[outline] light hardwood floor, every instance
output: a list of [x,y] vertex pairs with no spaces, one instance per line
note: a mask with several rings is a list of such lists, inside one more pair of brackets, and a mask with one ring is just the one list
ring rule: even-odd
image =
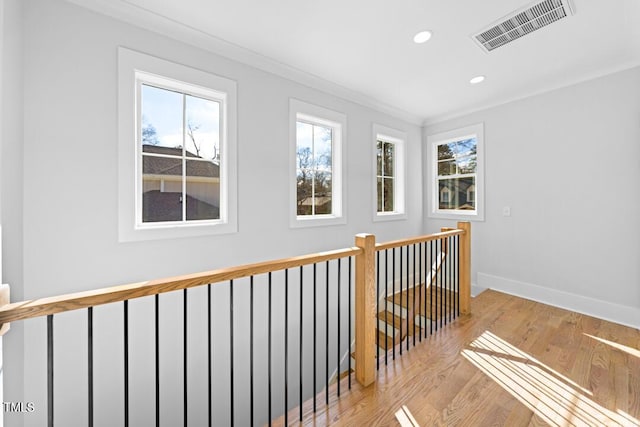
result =
[[[420,426],[529,426],[548,425],[563,426],[640,425],[640,331],[605,321],[489,290],[472,300],[472,314],[458,319],[452,324],[417,345],[387,364],[381,363],[376,382],[366,389],[359,387],[353,378],[352,390],[347,391],[347,378],[342,380],[340,400],[335,397],[335,385],[330,388],[330,406],[325,406],[323,393],[317,397],[318,411],[314,414],[308,401],[303,407],[303,425],[326,426],[401,426],[395,414],[404,408]],[[289,425],[298,425],[298,408],[289,413]]]

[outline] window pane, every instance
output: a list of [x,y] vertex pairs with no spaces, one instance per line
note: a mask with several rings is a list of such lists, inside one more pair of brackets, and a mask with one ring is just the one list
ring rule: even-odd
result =
[[377,212],[383,212],[383,183],[382,185],[383,178],[378,177],[377,180]]
[[332,163],[332,129],[321,126],[313,126],[313,149],[315,158],[315,162],[317,169],[330,172]]
[[394,157],[395,145],[391,143],[384,143],[384,166],[383,164],[384,172],[384,176],[390,177],[394,176]]
[[475,155],[477,151],[477,141],[475,137],[473,138],[467,139],[459,141],[456,144],[455,153],[457,158],[465,156]]
[[203,161],[187,160],[186,187],[186,212],[187,220],[202,220],[219,219],[220,190],[219,181],[219,166],[210,161]]
[[143,84],[141,90],[142,134],[141,141],[142,146],[148,145],[173,148],[178,147],[182,147],[183,136],[182,127],[183,116],[182,111],[182,94],[172,91]]
[[438,160],[454,159],[454,155],[455,143],[450,143],[448,144],[444,144],[438,145]]
[[383,142],[381,141],[377,141],[377,152],[376,150],[377,155],[376,164],[377,164],[376,175],[378,176],[382,176],[382,148]]
[[176,159],[151,156],[143,156],[143,171],[142,200],[143,222],[175,221],[182,221],[182,159]]
[[310,215],[312,212],[311,205],[312,207],[312,174],[307,170],[297,170],[297,215]]
[[456,160],[457,165],[459,174],[466,174],[475,173],[476,169],[477,161],[476,156],[468,156]]
[[186,95],[185,104],[186,111],[185,142],[188,157],[194,156],[209,160],[219,163],[219,128],[220,106],[218,102],[213,101],[197,97]]
[[441,176],[452,175],[456,173],[456,165],[455,161],[451,160],[452,161],[447,161],[439,162],[438,165],[438,175]]
[[296,169],[307,169],[312,167],[313,163],[312,139],[313,126],[309,124],[301,122],[296,122],[296,146],[297,162]]
[[315,177],[315,191],[314,198],[315,214],[332,214],[332,177],[330,173],[318,171]]
[[[465,177],[467,178],[443,179],[439,180],[439,187],[438,191],[439,195],[439,209],[466,210],[475,210],[475,177]],[[470,187],[473,190],[469,191]]]
[[391,178],[385,178],[383,182],[384,186],[384,212],[394,212],[394,180]]

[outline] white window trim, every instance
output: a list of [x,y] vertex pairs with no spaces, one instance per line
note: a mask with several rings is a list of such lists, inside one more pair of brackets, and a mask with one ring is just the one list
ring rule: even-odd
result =
[[[480,123],[436,134],[427,136],[427,159],[430,194],[428,198],[428,217],[435,218],[477,221],[484,221],[484,124]],[[477,147],[476,160],[477,160],[475,185],[476,207],[475,211],[453,210],[449,210],[439,209],[438,196],[437,146],[443,143],[465,139],[470,137],[475,137],[477,142]]]
[[[189,237],[237,232],[237,119],[236,82],[216,75],[124,48],[118,47],[118,114],[119,136],[118,146],[119,242]],[[184,89],[188,91],[194,87],[200,87],[224,97],[225,102],[221,103],[221,129],[220,150],[225,153],[220,163],[220,219],[210,221],[176,222],[141,224],[137,217],[141,206],[140,184],[139,179],[141,158],[137,138],[141,125],[138,121],[139,113],[139,81],[140,77],[149,82],[158,77],[162,81],[173,80],[178,87],[181,82],[188,82]]]
[[[344,183],[346,175],[345,165],[346,129],[346,115],[329,109],[304,102],[290,97],[289,108],[290,168],[290,213],[289,220],[291,228],[297,228],[346,224],[346,189]],[[330,127],[335,130],[332,140],[332,214],[297,216],[297,183],[296,166],[297,134],[296,123],[300,118],[321,125]]]
[[[374,123],[373,128],[373,222],[381,221],[402,220],[407,219],[406,208],[406,147],[407,133],[398,130]],[[378,212],[377,207],[377,140],[381,140],[395,144],[394,165],[394,211],[390,212]]]

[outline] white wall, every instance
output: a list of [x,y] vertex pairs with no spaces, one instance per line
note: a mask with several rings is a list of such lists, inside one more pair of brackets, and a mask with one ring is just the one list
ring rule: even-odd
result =
[[[3,225],[18,227],[4,233],[5,275],[12,281],[14,298],[33,298],[318,251],[353,245],[353,234],[372,231],[381,241],[417,234],[422,230],[421,179],[408,179],[407,221],[372,222],[372,122],[407,132],[408,177],[419,177],[421,168],[421,132],[419,127],[345,100],[57,0],[31,0],[24,3],[24,20],[17,15],[12,22],[24,37],[24,50],[15,52],[15,69],[24,72],[5,76],[13,90],[2,98],[14,107],[3,112],[3,119],[15,121],[14,135],[3,137],[3,146],[12,152],[3,154]],[[120,45],[236,80],[238,85],[239,161],[239,232],[231,235],[147,242],[118,243],[117,204],[117,78],[116,49]],[[290,96],[347,114],[347,225],[320,228],[289,229],[288,109]],[[19,381],[6,381],[6,398],[35,402],[36,412],[25,416],[25,425],[42,425],[46,410],[43,378],[45,366],[45,319],[26,322],[24,349],[5,340],[7,378],[21,368],[24,374],[24,391]],[[56,315],[56,368],[86,364],[84,329],[71,333],[72,327],[85,324],[84,312],[77,318]],[[121,403],[121,345],[107,347],[97,344],[103,352],[99,359],[113,357],[113,371],[99,373],[99,395]],[[85,379],[79,377],[75,386],[58,386],[70,391],[72,400],[58,401],[57,414],[63,425],[84,420]],[[120,334],[121,308],[97,310],[97,316],[115,315],[116,323],[97,319],[98,336]],[[24,359],[24,368],[7,365],[11,357]],[[8,185],[4,175],[13,174]],[[120,420],[116,406],[113,416]],[[166,309],[178,313],[178,307]]]
[[[472,273],[474,283],[481,287],[489,287],[623,323],[640,328],[640,192],[640,67],[628,70],[425,127],[424,136],[484,121],[486,165],[486,221],[473,223]],[[443,224],[439,221],[426,218],[426,229],[432,232]],[[501,216],[504,206],[511,206],[511,217]],[[425,184],[425,202],[430,190]]]
[[[2,227],[2,283],[12,284],[11,295],[13,300],[22,300],[24,296],[23,287],[23,213],[22,205],[23,195],[22,189],[23,141],[23,109],[22,48],[23,44],[22,29],[22,0],[0,0],[1,18],[0,24],[1,75],[0,158],[0,220]],[[23,324],[16,323],[11,326],[11,331],[3,337],[4,361],[3,371],[4,389],[3,402],[20,402],[25,400],[23,386]],[[5,425],[10,426],[17,425],[18,415],[10,413],[5,413]]]

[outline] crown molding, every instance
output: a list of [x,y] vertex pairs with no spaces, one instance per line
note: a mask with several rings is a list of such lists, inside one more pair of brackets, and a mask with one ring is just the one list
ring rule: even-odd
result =
[[507,98],[499,101],[487,103],[445,114],[433,116],[424,120],[421,125],[424,128],[473,114],[479,112],[522,100],[576,85],[584,83],[621,72],[635,68],[640,66],[640,60],[632,60],[625,63],[594,71],[573,79],[551,86],[539,90],[527,92],[514,97]]
[[287,79],[303,85],[338,97],[343,99],[394,117],[418,126],[422,125],[424,117],[400,109],[357,91],[345,87],[308,72],[304,71],[228,41],[209,33],[182,23],[168,17],[130,3],[125,0],[64,0],[70,3],[143,29],[163,35],[223,57]]

